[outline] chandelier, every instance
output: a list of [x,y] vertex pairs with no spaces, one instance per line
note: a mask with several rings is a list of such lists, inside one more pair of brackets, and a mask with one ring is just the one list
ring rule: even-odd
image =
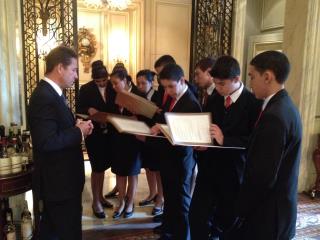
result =
[[128,8],[128,5],[132,3],[132,1],[130,0],[83,0],[84,4],[89,8],[99,9],[107,7],[108,8],[112,10],[123,10]]

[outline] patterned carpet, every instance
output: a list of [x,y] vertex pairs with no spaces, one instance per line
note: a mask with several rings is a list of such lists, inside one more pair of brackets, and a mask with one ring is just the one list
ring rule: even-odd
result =
[[295,240],[307,240],[316,239],[320,240],[320,199],[311,199],[307,196],[303,194],[300,194],[299,197],[298,212],[296,229],[296,235]]
[[[111,226],[107,227],[102,227],[91,229],[87,229],[83,231],[83,240],[89,240],[93,239],[98,240],[151,240],[157,239],[160,237],[152,233],[152,229],[154,226],[151,222],[151,218],[142,218],[138,219],[135,219]],[[299,199],[296,236],[293,240],[312,240],[316,239],[320,240],[320,199],[312,200],[307,195],[300,194]]]

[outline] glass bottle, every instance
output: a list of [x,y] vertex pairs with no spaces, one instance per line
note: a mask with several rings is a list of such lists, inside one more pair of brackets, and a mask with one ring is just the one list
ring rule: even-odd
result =
[[12,220],[12,218],[9,212],[8,214],[7,212],[6,217],[6,225],[4,227],[5,239],[8,240],[16,240],[16,230]]
[[10,148],[10,151],[8,152],[11,159],[12,168],[12,172],[13,174],[21,172],[22,168],[22,158],[20,152],[19,145],[18,147],[18,142],[16,137],[15,136],[12,140],[12,144]]
[[0,164],[0,176],[3,175],[11,174],[11,158],[9,156],[7,149],[7,139],[8,138],[4,137],[1,139],[2,145],[1,144],[2,151],[1,149]]
[[23,211],[21,215],[21,232],[22,240],[28,240],[32,239],[32,235],[33,231],[32,226],[32,219],[31,214],[28,208],[28,204],[26,200],[25,199],[24,207]]

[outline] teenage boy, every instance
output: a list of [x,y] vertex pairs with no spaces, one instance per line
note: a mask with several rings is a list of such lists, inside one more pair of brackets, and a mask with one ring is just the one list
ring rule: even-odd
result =
[[[160,170],[164,193],[164,201],[165,199],[162,233],[161,239],[171,239],[190,240],[189,221],[188,216],[191,197],[190,191],[191,189],[192,177],[195,164],[192,147],[178,146],[172,146],[167,140],[161,143],[161,151],[166,154],[162,159]],[[164,107],[161,115],[159,116],[158,123],[165,123],[164,114],[166,112],[200,112],[201,110],[200,106],[197,100],[190,90],[184,79],[184,74],[182,68],[176,64],[167,64],[162,70],[159,75],[160,80],[166,94],[168,94],[172,100],[167,102]],[[151,129],[155,133],[159,133],[158,125],[156,125]]]
[[286,56],[282,53],[275,51],[267,51],[259,54],[250,61],[249,72],[251,86],[256,97],[264,100],[260,117],[257,121],[252,136],[248,150],[246,170],[243,183],[241,187],[240,196],[237,202],[239,216],[243,223],[242,228],[243,232],[243,236],[237,239],[250,240],[257,239],[262,240],[277,239],[281,240],[294,238],[295,232],[297,209],[297,185],[299,173],[302,133],[301,119],[299,113],[288,94],[284,88],[284,84],[287,79],[290,69],[290,64]]
[[[215,148],[207,150],[207,159],[209,163],[206,167],[210,174],[206,174],[208,187],[206,185],[207,192],[201,191],[201,184],[197,184],[195,190],[191,206],[190,215],[190,223],[192,239],[202,240],[207,239],[210,234],[208,223],[209,218],[212,217],[212,209],[214,209],[212,221],[213,219],[215,233],[221,239],[229,239],[234,235],[233,226],[236,220],[233,209],[235,199],[238,195],[239,189],[243,174],[245,162],[245,150],[233,149],[222,149]],[[249,137],[252,131],[260,109],[260,103],[249,90],[246,89],[240,79],[240,69],[238,61],[230,56],[220,56],[209,74],[214,78],[215,88],[217,92],[210,100],[207,109],[212,113],[213,123],[210,129],[213,140],[217,146],[228,147],[240,147],[247,148]],[[202,175],[200,167],[198,175]]]

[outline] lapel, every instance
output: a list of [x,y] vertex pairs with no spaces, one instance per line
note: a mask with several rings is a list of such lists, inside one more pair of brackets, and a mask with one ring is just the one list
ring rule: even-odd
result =
[[64,112],[63,116],[73,125],[75,121],[74,117],[70,109],[66,104],[61,96],[58,95],[58,94],[53,88],[50,84],[43,80],[42,79],[40,83],[43,83],[43,86],[48,89],[49,93],[53,95],[55,97],[58,104],[59,109],[60,109]]
[[[94,93],[93,96],[97,96],[99,103],[99,105],[103,104],[104,105],[107,103],[104,101],[99,89],[97,85],[93,82],[94,86],[93,84]],[[107,86],[105,89],[105,93],[106,95]],[[107,98],[107,94],[106,97]],[[107,101],[107,99],[105,100]]]
[[283,90],[278,91],[270,100],[264,110],[264,113],[266,110],[267,112],[270,107],[271,106],[281,99],[282,98],[286,96],[288,96],[288,94],[286,90],[285,89],[281,89]]
[[[179,109],[183,108],[183,104],[184,105],[186,100],[184,99],[188,98],[188,97],[190,93],[190,89],[188,88],[187,90],[182,96],[175,104],[171,111],[171,112],[175,112],[181,110]],[[169,105],[168,108],[170,105],[169,103]]]

